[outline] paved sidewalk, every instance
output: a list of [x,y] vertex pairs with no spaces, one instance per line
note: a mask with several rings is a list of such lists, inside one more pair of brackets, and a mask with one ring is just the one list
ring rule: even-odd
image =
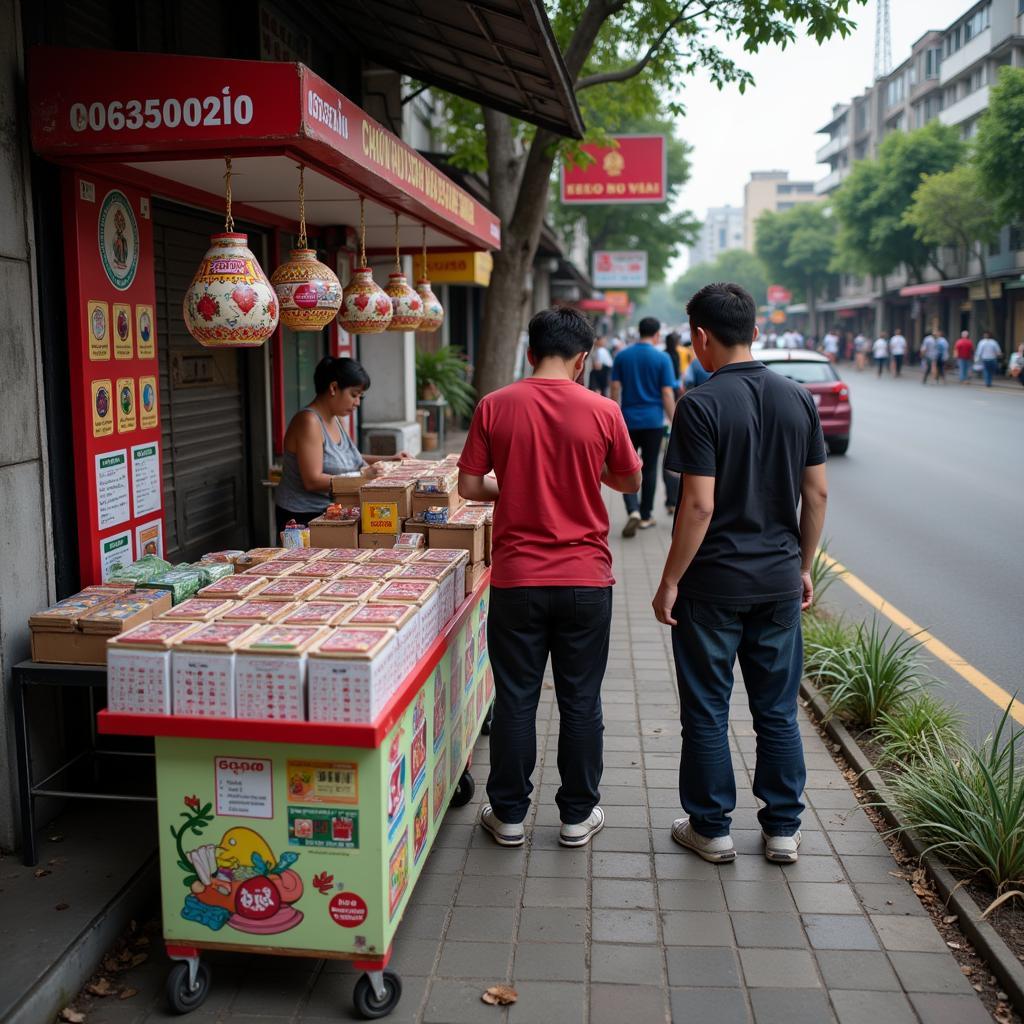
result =
[[[550,683],[545,688],[538,722],[541,757],[527,850],[499,850],[476,824],[487,772],[486,739],[475,750],[477,798],[470,806],[450,811],[400,929],[392,964],[403,980],[404,998],[390,1020],[445,1024],[507,1021],[511,1024],[653,1024],[666,1021],[774,1024],[904,1024],[979,1024],[990,1019],[909,886],[892,875],[896,866],[809,721],[801,721],[809,768],[800,862],[786,869],[763,861],[750,783],[755,739],[743,699],[733,702],[731,738],[739,797],[733,830],[740,856],[733,865],[714,867],[672,844],[668,827],[679,812],[677,785],[679,730],[668,634],[648,608],[668,542],[667,523],[623,542],[621,502],[611,500],[617,587],[611,657],[604,690],[606,768],[601,792],[609,823],[589,850],[571,851],[558,848],[555,757],[558,722]],[[214,957],[211,998],[189,1021],[227,1024],[350,1020],[354,973],[345,963],[222,954]],[[140,993],[127,1001],[94,1001],[87,1024],[165,1021],[161,995],[167,966],[161,954],[121,978]],[[486,1006],[479,999],[486,986],[511,981],[520,997],[509,1009]]]

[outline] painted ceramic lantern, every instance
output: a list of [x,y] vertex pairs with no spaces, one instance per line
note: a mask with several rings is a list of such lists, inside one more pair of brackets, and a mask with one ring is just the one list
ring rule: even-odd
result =
[[289,259],[274,271],[271,281],[279,301],[281,324],[295,331],[319,331],[333,320],[341,305],[342,289],[337,276],[327,265],[317,259],[315,250],[306,248],[291,250]]
[[393,311],[391,298],[374,280],[370,268],[363,267],[354,270],[352,278],[344,288],[341,307],[338,316],[338,324],[350,333],[367,334],[379,333],[390,329]]
[[432,333],[439,329],[443,323],[445,314],[442,305],[433,292],[429,280],[425,278],[418,281],[416,290],[423,304],[423,316],[419,326],[415,329],[419,333]]
[[183,315],[188,332],[204,347],[256,347],[261,345],[273,334],[279,320],[279,304],[275,292],[251,250],[247,246],[247,235],[243,233],[222,233],[211,236],[211,244],[183,299]]
[[385,290],[393,302],[394,314],[389,329],[393,331],[415,331],[419,326],[423,318],[424,307],[422,298],[408,283],[405,274],[397,271],[389,274],[389,282]]

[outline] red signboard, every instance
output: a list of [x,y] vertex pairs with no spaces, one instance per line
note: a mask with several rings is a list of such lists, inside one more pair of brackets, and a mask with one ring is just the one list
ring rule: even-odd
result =
[[768,286],[767,293],[767,302],[772,305],[786,305],[792,301],[792,293],[781,285],[774,284]]
[[261,152],[297,152],[351,187],[427,222],[478,249],[500,248],[500,221],[416,151],[387,130],[302,64],[215,59],[184,56],[38,47],[30,51],[28,79],[33,148],[44,157],[73,160],[93,156],[138,161],[148,159],[193,159],[202,155],[257,155]]
[[562,165],[561,198],[563,203],[571,204],[596,203],[610,204],[627,203],[661,203],[667,200],[667,179],[664,137],[655,135],[627,135],[614,137],[614,145],[606,147],[586,143],[581,147],[593,160],[586,167]]

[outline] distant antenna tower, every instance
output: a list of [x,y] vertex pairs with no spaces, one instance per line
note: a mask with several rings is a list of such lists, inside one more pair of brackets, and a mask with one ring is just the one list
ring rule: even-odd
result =
[[875,43],[874,52],[874,77],[876,81],[888,74],[892,67],[890,0],[877,0]]

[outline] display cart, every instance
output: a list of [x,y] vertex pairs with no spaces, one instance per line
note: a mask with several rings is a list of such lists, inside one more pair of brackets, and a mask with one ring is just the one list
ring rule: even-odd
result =
[[100,733],[155,736],[163,935],[173,965],[166,984],[169,1008],[184,1014],[202,1005],[212,980],[200,952],[209,949],[350,960],[361,974],[354,991],[355,1009],[368,1019],[387,1016],[401,999],[401,978],[388,968],[393,938],[449,804],[462,805],[472,799],[471,753],[493,699],[493,679],[486,655],[489,570],[400,686],[375,722],[364,724],[228,719],[99,712]]

